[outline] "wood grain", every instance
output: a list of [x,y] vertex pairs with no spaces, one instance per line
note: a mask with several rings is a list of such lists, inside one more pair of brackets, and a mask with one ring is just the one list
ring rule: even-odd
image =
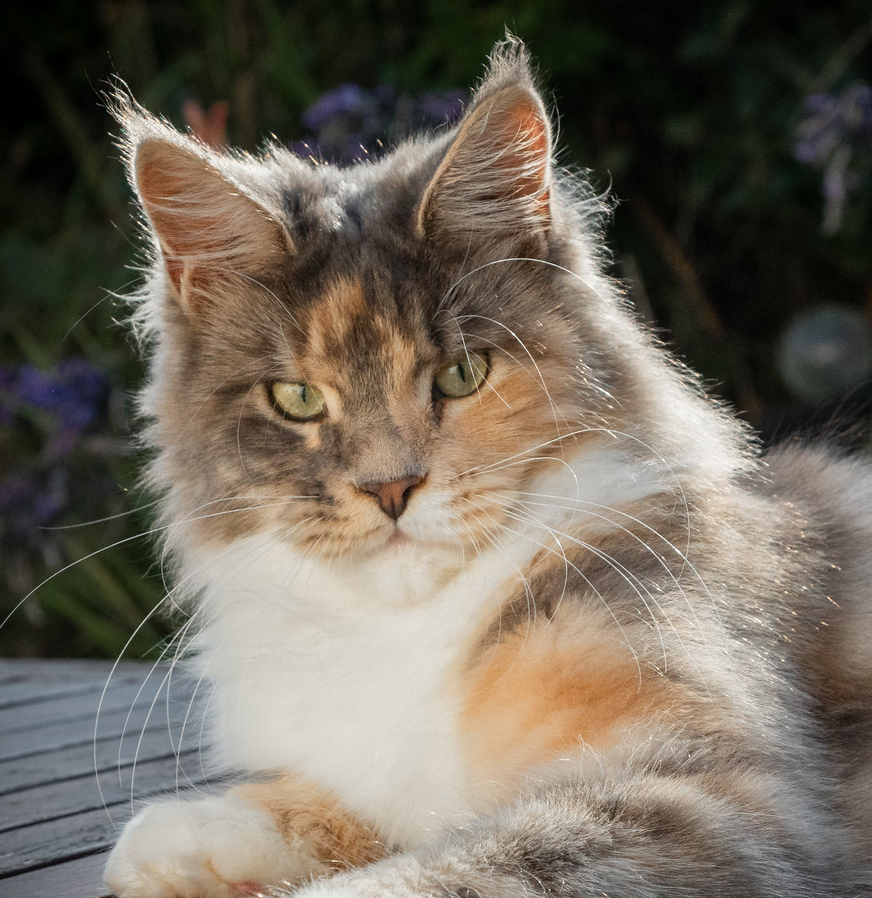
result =
[[5,898],[103,898],[107,893],[102,883],[103,856],[138,801],[156,794],[209,786],[200,758],[202,736],[200,712],[204,700],[180,677],[146,663],[126,662],[115,666],[108,662],[23,660],[0,660],[0,894]]

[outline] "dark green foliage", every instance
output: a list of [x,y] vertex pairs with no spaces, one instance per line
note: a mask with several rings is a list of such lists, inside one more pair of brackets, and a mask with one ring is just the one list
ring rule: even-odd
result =
[[[871,122],[864,120],[863,89],[872,79],[872,19],[867,2],[660,2],[543,0],[531,2],[357,0],[281,3],[276,0],[197,0],[191,3],[104,0],[87,4],[57,0],[35,12],[18,3],[3,10],[0,61],[9,98],[0,144],[0,617],[36,589],[0,632],[1,653],[116,654],[163,592],[159,566],[149,567],[148,511],[129,513],[137,463],[130,447],[130,395],[141,371],[117,319],[126,313],[113,296],[135,285],[137,252],[128,193],[100,95],[120,76],[143,104],[182,126],[185,100],[228,103],[228,141],[253,150],[269,132],[286,142],[320,142],[325,153],[327,124],[352,148],[363,141],[371,152],[417,123],[437,124],[439,108],[478,79],[487,52],[507,27],[527,41],[560,113],[561,162],[592,171],[595,185],[619,198],[611,232],[616,274],[626,279],[643,313],[670,331],[679,352],[759,427],[775,430],[798,409],[779,381],[773,360],[785,323],[798,312],[831,301],[868,312],[872,302]],[[319,97],[344,86],[345,111],[330,122],[303,115]],[[858,88],[858,119],[813,119]],[[165,629],[148,624],[133,643],[133,655],[153,650]],[[44,401],[21,385],[36,372],[53,385]],[[73,370],[92,373],[72,386],[63,379]],[[76,394],[65,405],[56,395],[62,386]],[[111,517],[108,521],[74,529],[53,529]],[[82,561],[35,588],[62,566]]]

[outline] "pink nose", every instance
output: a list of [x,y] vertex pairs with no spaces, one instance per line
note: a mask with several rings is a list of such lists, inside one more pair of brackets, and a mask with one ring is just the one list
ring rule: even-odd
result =
[[414,488],[424,479],[420,476],[414,475],[400,479],[384,482],[366,482],[359,485],[360,489],[375,496],[382,510],[395,521],[402,515],[406,508]]

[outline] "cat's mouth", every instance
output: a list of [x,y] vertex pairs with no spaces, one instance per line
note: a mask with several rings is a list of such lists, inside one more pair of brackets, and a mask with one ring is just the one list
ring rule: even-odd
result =
[[329,529],[320,528],[297,536],[297,540],[303,550],[331,559],[364,562],[386,554],[393,555],[417,548],[436,547],[429,540],[409,534],[395,522],[389,526],[383,525],[362,531],[348,532],[347,528]]
[[429,541],[416,536],[411,535],[399,526],[399,524],[395,524],[390,531],[374,534],[360,546],[362,556],[370,558],[386,554],[396,554],[417,548],[433,548]]
[[396,527],[385,543],[385,548],[400,548],[414,544],[416,541],[398,527]]
[[[305,552],[335,560],[344,560],[352,564],[363,563],[380,558],[399,560],[414,555],[454,555],[468,550],[469,541],[462,538],[468,533],[475,543],[476,521],[467,521],[445,496],[434,494],[422,502],[395,517],[367,505],[355,504],[350,507],[341,502],[334,516],[318,515],[294,533],[292,538]],[[486,516],[486,523],[494,524],[494,512]]]
[[349,554],[356,554],[362,562],[384,559],[388,561],[392,559],[400,560],[407,557],[440,555],[452,547],[443,541],[421,534],[411,533],[396,523],[389,532],[382,531],[371,535],[357,544]]

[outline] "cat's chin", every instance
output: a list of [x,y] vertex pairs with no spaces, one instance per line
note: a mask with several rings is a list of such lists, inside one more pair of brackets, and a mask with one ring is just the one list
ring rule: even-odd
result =
[[347,574],[363,587],[362,594],[369,597],[378,596],[381,606],[425,603],[464,568],[464,559],[455,546],[432,544],[406,537],[388,541],[382,549],[348,567]]
[[401,553],[407,551],[414,551],[420,548],[432,547],[432,544],[413,537],[398,528],[394,532],[387,537],[379,551],[384,552],[396,552]]
[[407,557],[411,559],[439,555],[452,557],[462,552],[456,539],[447,540],[444,533],[412,524],[406,527],[402,523],[371,530],[364,535],[356,533],[353,539],[325,543],[319,540],[316,546],[320,546],[321,554],[333,560],[343,560],[352,564],[365,562],[376,559],[394,558],[398,560]]
[[397,527],[392,532],[372,538],[363,545],[355,547],[345,554],[347,559],[355,559],[360,563],[379,560],[414,560],[426,557],[455,555],[457,549],[456,545],[412,535]]
[[382,606],[403,605],[424,601],[463,569],[466,560],[464,550],[455,543],[448,543],[410,535],[397,528],[389,533],[369,536],[334,552],[305,552],[296,558],[304,559],[305,575],[294,577],[309,584],[320,582],[318,605],[337,603],[351,607],[362,603],[368,607],[375,603]]

